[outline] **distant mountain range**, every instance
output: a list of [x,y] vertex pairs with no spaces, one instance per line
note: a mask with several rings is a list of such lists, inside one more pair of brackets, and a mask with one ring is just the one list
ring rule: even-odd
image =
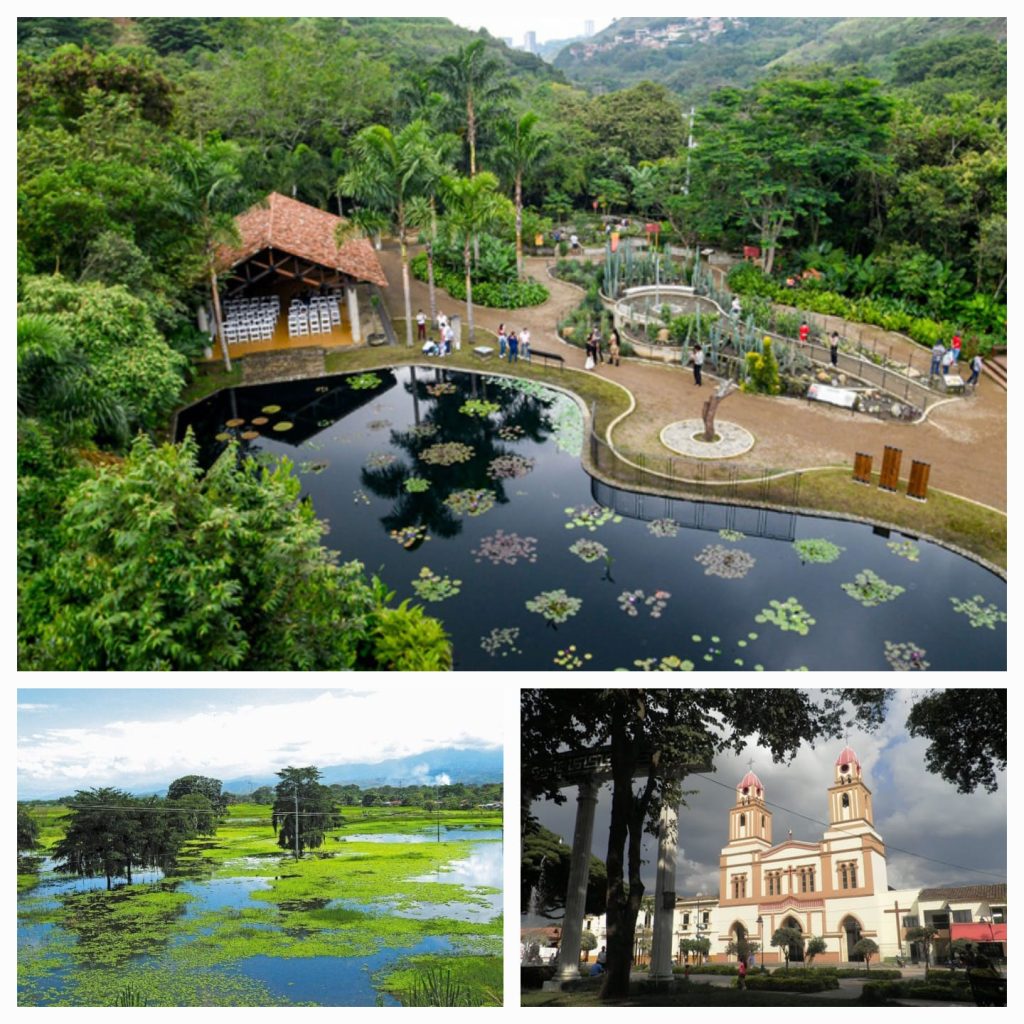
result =
[[573,41],[557,55],[552,63],[571,81],[600,92],[624,88],[646,79],[664,84],[689,102],[700,102],[716,89],[728,85],[745,87],[781,65],[804,66],[825,63],[858,69],[885,82],[892,76],[891,56],[901,49],[933,42],[950,36],[976,35],[1006,41],[1007,19],[994,17],[932,18],[810,18],[660,17],[656,18],[621,18],[589,38]]
[[[447,775],[452,782],[475,783],[500,782],[503,778],[503,751],[499,749],[489,750],[444,748],[424,752],[411,757],[385,760],[377,763],[364,762],[342,765],[320,766],[323,784],[356,784],[363,788],[385,785],[433,784],[438,775]],[[242,795],[262,785],[274,785],[280,781],[273,772],[263,776],[248,776],[243,779],[223,780],[223,790]]]

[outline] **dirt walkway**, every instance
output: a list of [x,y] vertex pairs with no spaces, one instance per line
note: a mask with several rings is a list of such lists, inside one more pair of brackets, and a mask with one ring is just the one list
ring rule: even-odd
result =
[[[855,451],[872,452],[878,467],[885,444],[903,449],[903,476],[908,472],[911,458],[931,463],[930,486],[1005,510],[1007,501],[1007,394],[984,380],[975,395],[936,407],[922,424],[890,423],[797,399],[783,399],[735,393],[722,404],[719,416],[745,427],[757,440],[743,464],[776,470],[852,464]],[[660,429],[676,420],[700,417],[701,406],[716,381],[705,372],[705,387],[697,389],[688,370],[630,359],[617,368],[602,363],[595,372],[628,388],[637,402],[637,410],[614,429],[613,442],[624,451],[669,454],[659,440]],[[533,347],[562,353],[568,365],[582,368],[585,353],[557,338],[556,323],[580,303],[581,290],[547,276],[552,259],[527,259],[527,273],[546,284],[552,296],[542,306],[504,312],[474,305],[474,324],[493,332],[502,321],[511,329],[530,328]],[[390,315],[396,320],[405,315],[397,250],[385,248],[380,255],[390,283],[385,296]],[[466,327],[466,305],[437,290],[439,308],[450,315],[457,312]],[[430,312],[427,284],[412,280],[412,308]],[[906,343],[892,336],[894,347]]]

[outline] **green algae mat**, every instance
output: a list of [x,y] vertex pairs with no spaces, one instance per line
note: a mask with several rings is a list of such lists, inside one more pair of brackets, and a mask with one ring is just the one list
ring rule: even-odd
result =
[[[168,1006],[417,1005],[440,983],[465,1005],[500,1005],[502,989],[502,827],[500,813],[443,811],[439,817],[414,808],[345,808],[343,825],[329,833],[324,846],[296,860],[277,847],[268,806],[234,805],[214,837],[191,842],[173,867],[136,876],[135,883],[106,891],[104,878],[86,879],[58,874],[46,856],[18,867],[18,1005],[93,1006],[128,1005]],[[59,836],[59,807],[43,827],[44,852]]]

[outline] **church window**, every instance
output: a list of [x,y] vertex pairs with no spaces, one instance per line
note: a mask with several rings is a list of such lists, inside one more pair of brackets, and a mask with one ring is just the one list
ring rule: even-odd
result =
[[690,923],[690,913],[683,913],[683,929],[688,931]]
[[855,862],[839,864],[841,888],[845,889],[850,888],[857,888],[857,875]]
[[745,814],[741,814],[739,817],[739,824],[741,828],[745,827],[746,823],[745,818]]
[[761,820],[761,825],[762,829],[766,828],[766,816],[762,815]]
[[809,892],[815,891],[815,871],[813,867],[808,869]]
[[850,805],[849,793],[842,793],[842,806],[847,809]]
[[746,898],[746,876],[743,875],[733,877],[733,899]]

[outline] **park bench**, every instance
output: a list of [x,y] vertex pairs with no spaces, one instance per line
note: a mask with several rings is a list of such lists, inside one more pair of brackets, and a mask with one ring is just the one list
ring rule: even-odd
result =
[[560,369],[564,367],[564,357],[558,354],[537,349],[531,346],[530,353],[531,362],[535,358],[543,359],[546,367],[548,359],[558,363]]
[[819,401],[842,408],[853,409],[857,398],[857,393],[854,391],[822,384],[812,384],[808,389],[806,396],[808,400]]

